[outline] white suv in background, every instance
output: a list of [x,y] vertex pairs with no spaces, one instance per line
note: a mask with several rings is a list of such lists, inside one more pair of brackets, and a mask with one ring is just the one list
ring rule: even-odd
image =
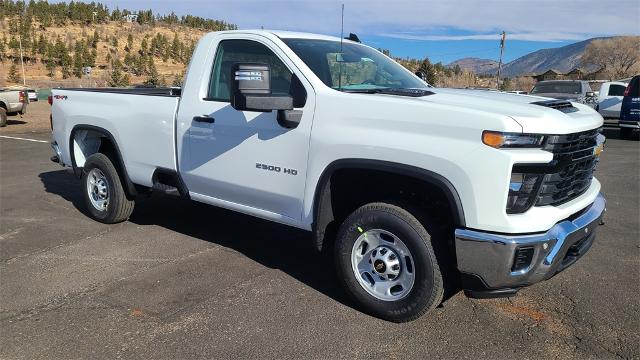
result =
[[606,82],[601,86],[598,98],[598,103],[596,109],[603,117],[619,119],[620,113],[623,96],[628,83],[620,82]]

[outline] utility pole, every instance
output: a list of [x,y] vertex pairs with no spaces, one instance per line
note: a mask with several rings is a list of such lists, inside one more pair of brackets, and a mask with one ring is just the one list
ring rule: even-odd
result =
[[504,47],[505,45],[506,36],[506,32],[504,30],[501,35],[500,48],[500,53],[499,64],[497,74],[496,85],[497,83],[497,89],[499,89],[500,88],[501,72],[502,63]]

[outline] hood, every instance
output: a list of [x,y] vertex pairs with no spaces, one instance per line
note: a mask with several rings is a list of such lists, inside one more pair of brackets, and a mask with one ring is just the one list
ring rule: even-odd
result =
[[519,123],[525,133],[558,134],[565,134],[590,130],[602,126],[603,120],[601,116],[590,107],[576,102],[571,103],[578,110],[566,113],[556,109],[531,103],[552,100],[552,98],[515,94],[493,91],[457,89],[433,88],[434,95],[417,98],[423,101],[451,105],[498,115],[510,117]]

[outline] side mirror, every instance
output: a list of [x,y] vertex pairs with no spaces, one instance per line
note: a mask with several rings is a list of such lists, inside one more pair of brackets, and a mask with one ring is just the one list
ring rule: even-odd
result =
[[275,95],[271,93],[270,78],[270,66],[262,64],[236,63],[232,68],[231,75],[230,103],[233,108],[240,111],[246,111],[269,112],[275,110],[293,110],[293,98],[288,95]]
[[417,76],[421,79],[424,80],[425,78],[424,73],[420,71],[416,71],[415,74]]

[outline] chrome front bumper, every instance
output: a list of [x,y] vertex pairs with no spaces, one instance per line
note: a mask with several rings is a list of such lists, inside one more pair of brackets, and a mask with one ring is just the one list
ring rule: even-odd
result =
[[[455,232],[455,243],[458,268],[462,275],[463,288],[470,291],[481,292],[490,292],[510,294],[515,293],[517,289],[549,278],[573,264],[589,249],[595,237],[596,227],[601,223],[606,203],[604,196],[600,193],[592,204],[578,216],[558,223],[545,233],[522,235],[497,234],[459,228]],[[527,266],[513,271],[516,252],[524,248],[533,248],[533,254]]]

